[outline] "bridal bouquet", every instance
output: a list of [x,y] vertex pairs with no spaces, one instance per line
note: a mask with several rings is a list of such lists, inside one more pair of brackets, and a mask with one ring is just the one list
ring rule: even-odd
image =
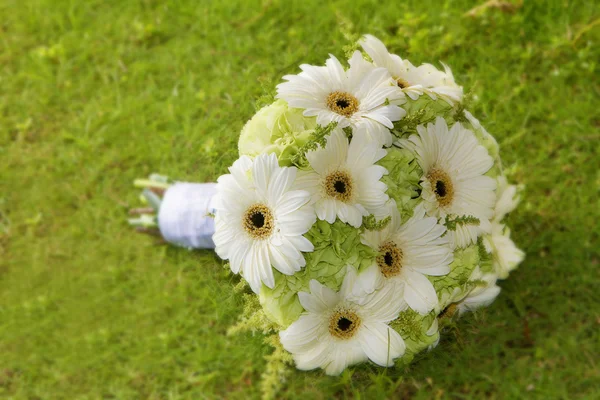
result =
[[[274,333],[269,339],[276,349],[270,363],[292,363],[300,370],[323,369],[327,375],[338,375],[349,366],[368,361],[383,367],[409,363],[415,354],[438,344],[440,323],[491,303],[500,291],[496,280],[506,278],[525,256],[512,242],[504,218],[518,204],[518,187],[508,184],[502,168],[497,142],[463,105],[463,92],[446,64],[441,71],[429,63],[418,66],[388,51],[382,42],[369,34],[359,41],[362,51],[355,51],[346,63],[331,55],[324,66],[301,65],[298,75],[286,75],[277,87],[276,101],[262,109],[244,126],[239,141],[239,158],[216,183],[197,187],[209,195],[196,197],[180,184],[165,184],[164,204],[155,203],[159,216],[145,221],[159,226],[164,237],[180,237],[170,241],[196,248],[191,237],[202,236],[231,269],[249,287],[244,314],[238,327]],[[171,189],[179,188],[178,200],[167,201]],[[164,228],[170,221],[181,221],[178,228]],[[193,204],[198,218],[189,217]]]

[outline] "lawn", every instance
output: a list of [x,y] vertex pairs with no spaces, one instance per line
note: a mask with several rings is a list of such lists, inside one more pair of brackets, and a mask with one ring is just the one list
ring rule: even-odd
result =
[[318,372],[292,372],[279,396],[293,398],[391,398],[600,399],[600,21],[600,3],[582,0],[525,0],[521,6],[479,8],[467,13],[483,1],[378,1],[200,1],[0,0],[0,397],[11,399],[147,399],[247,398],[260,396],[260,378],[269,349],[258,334],[225,335],[242,310],[242,298],[232,290],[237,280],[226,273],[220,260],[211,251],[193,251],[158,245],[149,237],[135,233],[126,224],[127,210],[139,201],[131,181],[157,171],[181,180],[214,181],[236,158],[238,132],[256,110],[256,100],[273,89],[283,74],[296,72],[300,63],[322,63],[329,53],[344,57],[344,48],[364,33],[376,34],[392,49],[415,63],[443,61],[449,64],[470,98],[470,109],[499,141],[505,165],[512,171],[512,180],[526,185],[523,202],[510,218],[514,241],[527,252],[527,260],[502,284],[502,293],[491,308],[466,317],[445,330],[440,345],[408,368],[383,370],[365,364],[333,379]]

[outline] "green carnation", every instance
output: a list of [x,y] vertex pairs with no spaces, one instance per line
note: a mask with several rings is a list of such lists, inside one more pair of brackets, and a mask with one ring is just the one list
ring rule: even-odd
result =
[[387,193],[390,198],[394,199],[401,215],[401,220],[404,221],[412,216],[413,210],[416,205],[419,201],[419,194],[420,190],[419,181],[422,175],[422,171],[415,159],[414,155],[405,149],[401,149],[396,147],[391,147],[388,151],[387,155],[377,163],[388,169],[388,174],[383,177],[382,181],[388,186]]
[[319,219],[305,236],[314,244],[315,248],[312,253],[305,253],[306,265],[302,270],[291,276],[285,275],[275,271],[275,285],[273,289],[263,286],[260,292],[260,300],[268,317],[274,322],[282,326],[286,327],[297,319],[303,310],[298,299],[297,292],[302,291],[309,292],[309,283],[312,278],[334,290],[338,291],[346,273],[345,266],[350,265],[362,270],[372,264],[377,254],[373,249],[361,243],[360,238],[360,230],[338,220],[333,225]]

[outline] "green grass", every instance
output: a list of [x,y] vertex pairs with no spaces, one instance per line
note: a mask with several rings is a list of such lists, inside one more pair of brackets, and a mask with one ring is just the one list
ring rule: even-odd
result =
[[241,311],[241,298],[233,293],[234,278],[227,276],[215,254],[154,245],[150,238],[133,233],[126,223],[127,209],[138,203],[132,180],[156,171],[184,180],[214,181],[236,157],[236,139],[242,125],[255,113],[255,100],[301,63],[323,63],[329,53],[342,57],[351,36],[371,32],[414,63],[444,61],[452,67],[457,79],[472,96],[471,110],[499,140],[505,165],[514,167],[513,180],[528,185],[522,205],[511,217],[514,239],[527,253],[527,260],[502,285],[500,298],[488,309],[463,319],[444,332],[441,344],[407,369],[383,370],[366,365],[346,372],[341,378],[326,377],[321,372],[294,372],[280,395],[293,398],[540,398],[600,398],[600,198],[600,65],[600,5],[592,1],[528,1],[513,13],[491,8],[472,18],[463,15],[478,2],[425,0],[384,2],[354,1],[199,1],[1,0],[0,13],[0,397],[19,399],[115,399],[246,398],[260,395],[259,383],[269,349],[258,335],[224,336]]

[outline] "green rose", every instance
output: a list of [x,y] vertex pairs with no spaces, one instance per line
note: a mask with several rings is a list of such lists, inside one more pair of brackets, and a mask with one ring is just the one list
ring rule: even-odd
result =
[[278,99],[276,102],[259,110],[251,120],[246,123],[241,133],[238,144],[239,154],[253,157],[263,153],[275,153],[278,157],[280,166],[290,166],[292,157],[298,152],[299,148],[308,142],[317,125],[315,117],[303,117],[301,109],[289,108],[286,102]]

